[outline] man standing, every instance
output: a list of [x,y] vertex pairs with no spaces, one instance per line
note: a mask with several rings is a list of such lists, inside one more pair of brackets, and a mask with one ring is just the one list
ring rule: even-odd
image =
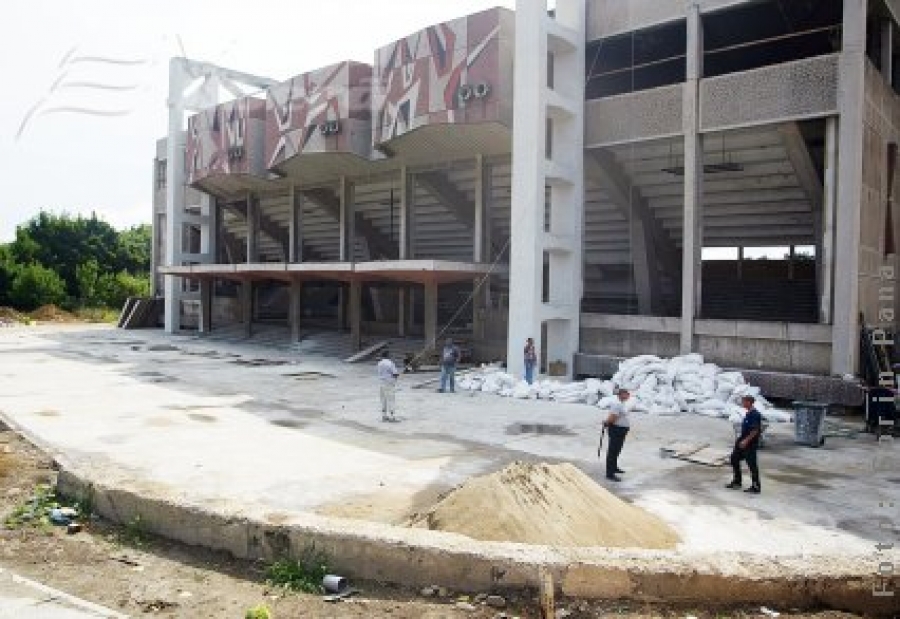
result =
[[380,397],[382,413],[382,421],[396,421],[395,414],[395,395],[396,383],[399,372],[394,362],[390,358],[389,353],[386,349],[382,354],[382,358],[376,366],[376,372],[380,385]]
[[617,395],[618,399],[610,408],[609,414],[603,425],[609,435],[609,441],[607,449],[606,468],[606,479],[617,482],[622,481],[617,475],[625,472],[618,468],[617,460],[622,450],[626,436],[630,429],[629,408],[627,403],[630,398],[629,390],[620,388]]
[[741,460],[746,460],[751,476],[752,485],[745,492],[759,494],[761,490],[759,471],[757,463],[757,454],[762,426],[762,418],[760,413],[754,408],[755,400],[752,396],[744,396],[741,400],[743,407],[746,411],[742,424],[740,435],[736,441],[730,460],[733,470],[733,480],[726,488],[733,489],[741,489],[742,483]]
[[525,381],[530,385],[534,382],[534,371],[537,361],[537,355],[533,339],[534,338],[527,338],[524,350]]
[[459,348],[456,346],[451,338],[447,338],[441,354],[441,384],[439,392],[445,392],[449,383],[449,392],[455,392],[455,376],[456,366],[460,359],[461,354]]

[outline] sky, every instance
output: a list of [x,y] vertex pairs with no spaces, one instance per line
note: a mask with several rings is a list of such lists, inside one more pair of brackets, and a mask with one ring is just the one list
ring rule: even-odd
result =
[[167,59],[181,55],[278,80],[347,59],[372,63],[375,49],[427,26],[495,6],[514,8],[515,0],[330,0],[323,2],[277,0],[254,3],[201,0],[131,0],[6,0],[0,31],[0,66],[5,87],[0,102],[0,244],[14,239],[15,228],[42,210],[89,215],[93,212],[117,228],[151,222],[152,160],[157,139],[166,135]]

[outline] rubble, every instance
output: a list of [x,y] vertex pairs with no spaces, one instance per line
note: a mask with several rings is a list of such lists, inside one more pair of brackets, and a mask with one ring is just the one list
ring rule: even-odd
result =
[[617,400],[616,392],[623,387],[631,392],[631,411],[658,415],[696,414],[729,419],[734,423],[742,419],[741,397],[748,395],[756,398],[756,408],[768,422],[792,422],[792,413],[776,408],[763,397],[759,388],[748,384],[740,372],[724,370],[715,364],[707,363],[700,354],[690,354],[669,359],[648,355],[639,356],[623,361],[615,375],[609,381],[590,378],[584,381],[564,382],[552,379],[539,380],[530,385],[496,366],[485,366],[459,379],[457,384],[461,390],[476,391],[520,399],[536,399],[566,403],[579,403],[606,409]]

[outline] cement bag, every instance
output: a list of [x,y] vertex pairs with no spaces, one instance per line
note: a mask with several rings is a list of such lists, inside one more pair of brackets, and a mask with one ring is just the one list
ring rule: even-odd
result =
[[618,396],[606,396],[599,399],[597,405],[601,410],[608,411],[618,400]]
[[518,399],[530,399],[537,391],[525,381],[522,381],[510,390],[510,397]]
[[793,415],[788,411],[781,409],[772,408],[761,414],[765,420],[771,423],[789,423],[793,421]]

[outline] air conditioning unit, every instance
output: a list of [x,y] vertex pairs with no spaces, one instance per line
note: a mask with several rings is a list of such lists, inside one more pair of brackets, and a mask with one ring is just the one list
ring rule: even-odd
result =
[[334,135],[340,132],[341,126],[339,121],[336,120],[332,121],[327,121],[321,124],[319,128],[321,133],[326,136]]
[[474,91],[472,87],[468,85],[461,85],[459,89],[458,94],[460,101],[464,103],[472,99],[474,95]]
[[474,96],[479,99],[483,99],[489,95],[491,89],[489,83],[479,83],[474,88]]

